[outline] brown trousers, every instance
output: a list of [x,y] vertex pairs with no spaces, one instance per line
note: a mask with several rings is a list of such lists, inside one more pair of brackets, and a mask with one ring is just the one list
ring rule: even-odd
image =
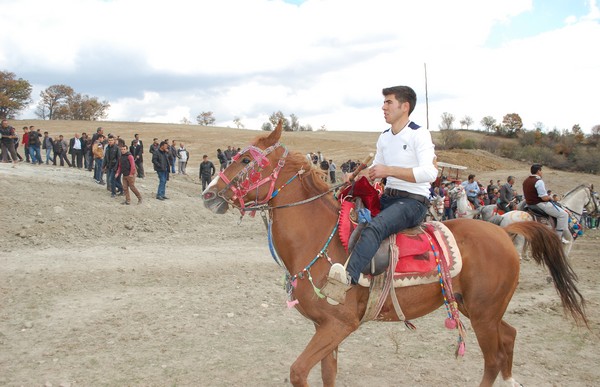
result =
[[123,189],[125,193],[125,198],[127,203],[131,202],[130,201],[130,189],[135,194],[138,199],[138,200],[142,200],[142,197],[138,190],[135,186],[135,176],[122,176],[122,181]]

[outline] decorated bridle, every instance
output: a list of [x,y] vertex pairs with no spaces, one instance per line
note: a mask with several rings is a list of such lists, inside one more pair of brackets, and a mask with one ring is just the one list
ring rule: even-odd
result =
[[[238,208],[243,215],[246,211],[247,206],[255,207],[266,203],[274,197],[275,183],[281,170],[285,164],[285,160],[289,152],[287,148],[279,142],[263,150],[253,145],[249,146],[232,157],[233,163],[239,160],[245,153],[249,153],[252,158],[252,160],[230,180],[223,171],[219,171],[219,176],[227,185],[217,194],[234,207]],[[267,176],[263,177],[261,171],[271,163],[267,156],[280,146],[284,149],[284,153],[271,173]],[[261,200],[258,199],[258,190],[261,186],[270,183],[269,191],[265,197]],[[256,190],[257,194],[256,199],[252,202],[247,203],[244,199],[251,190]],[[229,189],[234,193],[229,199],[224,195]],[[237,199],[239,205],[234,204]]]

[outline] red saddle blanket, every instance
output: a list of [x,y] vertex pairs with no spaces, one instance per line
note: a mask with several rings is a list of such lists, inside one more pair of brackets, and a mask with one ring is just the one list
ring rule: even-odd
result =
[[436,253],[442,255],[442,250],[440,245],[433,233],[434,227],[429,224],[424,224],[424,233],[413,235],[409,235],[401,233],[396,235],[396,244],[398,248],[398,262],[396,266],[395,272],[404,274],[415,273],[427,273],[435,269],[437,264],[436,259]]
[[[447,249],[442,249],[439,242],[434,233],[435,228],[430,224],[424,222],[423,227],[424,232],[416,235],[412,235],[401,233],[396,234],[396,245],[398,249],[398,261],[395,271],[398,274],[422,274],[429,273],[436,269],[436,253],[442,256]],[[348,250],[349,239],[355,226],[351,219],[355,204],[349,201],[343,201],[339,222],[339,236],[344,247]]]

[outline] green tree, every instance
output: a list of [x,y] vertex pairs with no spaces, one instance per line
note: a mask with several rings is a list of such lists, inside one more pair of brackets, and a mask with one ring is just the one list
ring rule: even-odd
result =
[[32,87],[29,82],[20,78],[16,80],[16,76],[14,73],[6,71],[0,71],[0,118],[14,118],[17,114],[28,106],[31,102],[31,95]]
[[441,114],[441,122],[439,125],[439,129],[444,130],[448,129],[452,129],[453,124],[455,120],[455,118],[452,114],[445,112]]
[[480,120],[481,125],[485,128],[487,132],[489,132],[493,130],[496,124],[496,120],[491,116],[487,116],[483,117],[481,121]]
[[276,127],[281,119],[283,122],[283,130],[286,131],[292,131],[292,129],[289,121],[281,111],[279,111],[272,113],[269,117],[269,122],[271,123],[272,127]]
[[214,116],[212,111],[206,111],[208,112],[203,112],[199,114],[196,118],[198,124],[204,126],[208,126],[214,124],[216,120]]
[[461,129],[464,125],[468,131],[469,127],[473,124],[473,119],[469,116],[465,116],[460,121]]
[[273,129],[273,127],[271,123],[269,122],[264,122],[261,128],[264,131],[272,131]]

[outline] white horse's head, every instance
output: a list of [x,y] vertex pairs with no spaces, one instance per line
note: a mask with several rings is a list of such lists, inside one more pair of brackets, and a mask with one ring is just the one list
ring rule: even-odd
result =
[[577,215],[581,216],[584,209],[590,214],[597,214],[599,211],[600,200],[598,198],[598,194],[593,190],[593,186],[588,186],[584,184],[581,184],[564,195],[563,199],[560,202],[561,205]]

